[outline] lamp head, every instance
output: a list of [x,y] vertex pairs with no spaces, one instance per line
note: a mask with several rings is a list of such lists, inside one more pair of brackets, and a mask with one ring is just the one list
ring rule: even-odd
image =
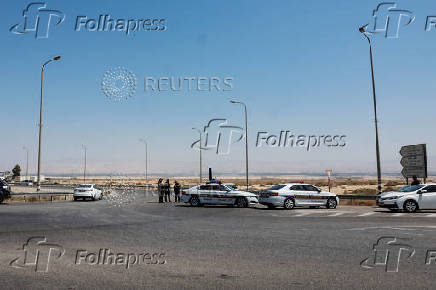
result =
[[62,57],[58,55],[59,56],[56,56],[52,59],[54,60],[58,60]]
[[365,30],[365,26],[363,26],[359,28],[359,32],[361,33],[365,33],[366,31]]

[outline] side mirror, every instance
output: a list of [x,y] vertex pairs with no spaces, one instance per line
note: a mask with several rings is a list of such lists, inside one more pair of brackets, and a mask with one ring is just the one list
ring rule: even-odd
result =
[[422,190],[418,190],[417,193],[418,194],[426,193],[428,191],[424,189]]

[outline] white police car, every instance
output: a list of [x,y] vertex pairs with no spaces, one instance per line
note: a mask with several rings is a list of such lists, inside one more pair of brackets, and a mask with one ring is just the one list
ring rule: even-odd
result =
[[324,191],[310,184],[292,183],[282,184],[275,185],[268,189],[260,192],[259,203],[268,206],[269,208],[282,207],[286,209],[292,209],[298,206],[313,206],[317,207],[321,206],[325,206],[330,209],[336,208],[339,203],[339,198],[333,193]]
[[102,191],[97,185],[91,184],[80,184],[76,189],[75,187],[73,195],[74,201],[77,201],[81,197],[84,201],[86,198],[90,198],[94,201],[98,199],[101,200],[102,198]]
[[403,210],[406,212],[415,212],[419,209],[436,209],[436,182],[431,184],[411,185],[405,186],[395,191],[383,193],[377,198],[377,204],[379,207],[391,209],[389,210],[393,211]]
[[256,195],[252,193],[238,190],[229,187],[223,184],[215,183],[208,183],[206,184],[198,185],[186,190],[181,191],[181,198],[184,203],[189,203],[193,206],[200,206],[205,204],[228,205],[233,205],[239,207],[246,207],[257,204],[258,200]]

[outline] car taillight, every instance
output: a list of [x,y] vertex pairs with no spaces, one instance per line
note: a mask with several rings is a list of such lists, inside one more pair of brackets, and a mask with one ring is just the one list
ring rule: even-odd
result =
[[279,195],[278,192],[271,192],[270,195],[273,196],[278,196]]
[[186,195],[186,192],[184,191],[181,192],[182,195]]

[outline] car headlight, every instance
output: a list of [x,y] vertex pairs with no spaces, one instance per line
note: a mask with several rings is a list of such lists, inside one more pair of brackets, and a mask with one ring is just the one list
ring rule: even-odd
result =
[[394,196],[390,197],[384,198],[384,200],[391,200],[398,199],[398,196]]

